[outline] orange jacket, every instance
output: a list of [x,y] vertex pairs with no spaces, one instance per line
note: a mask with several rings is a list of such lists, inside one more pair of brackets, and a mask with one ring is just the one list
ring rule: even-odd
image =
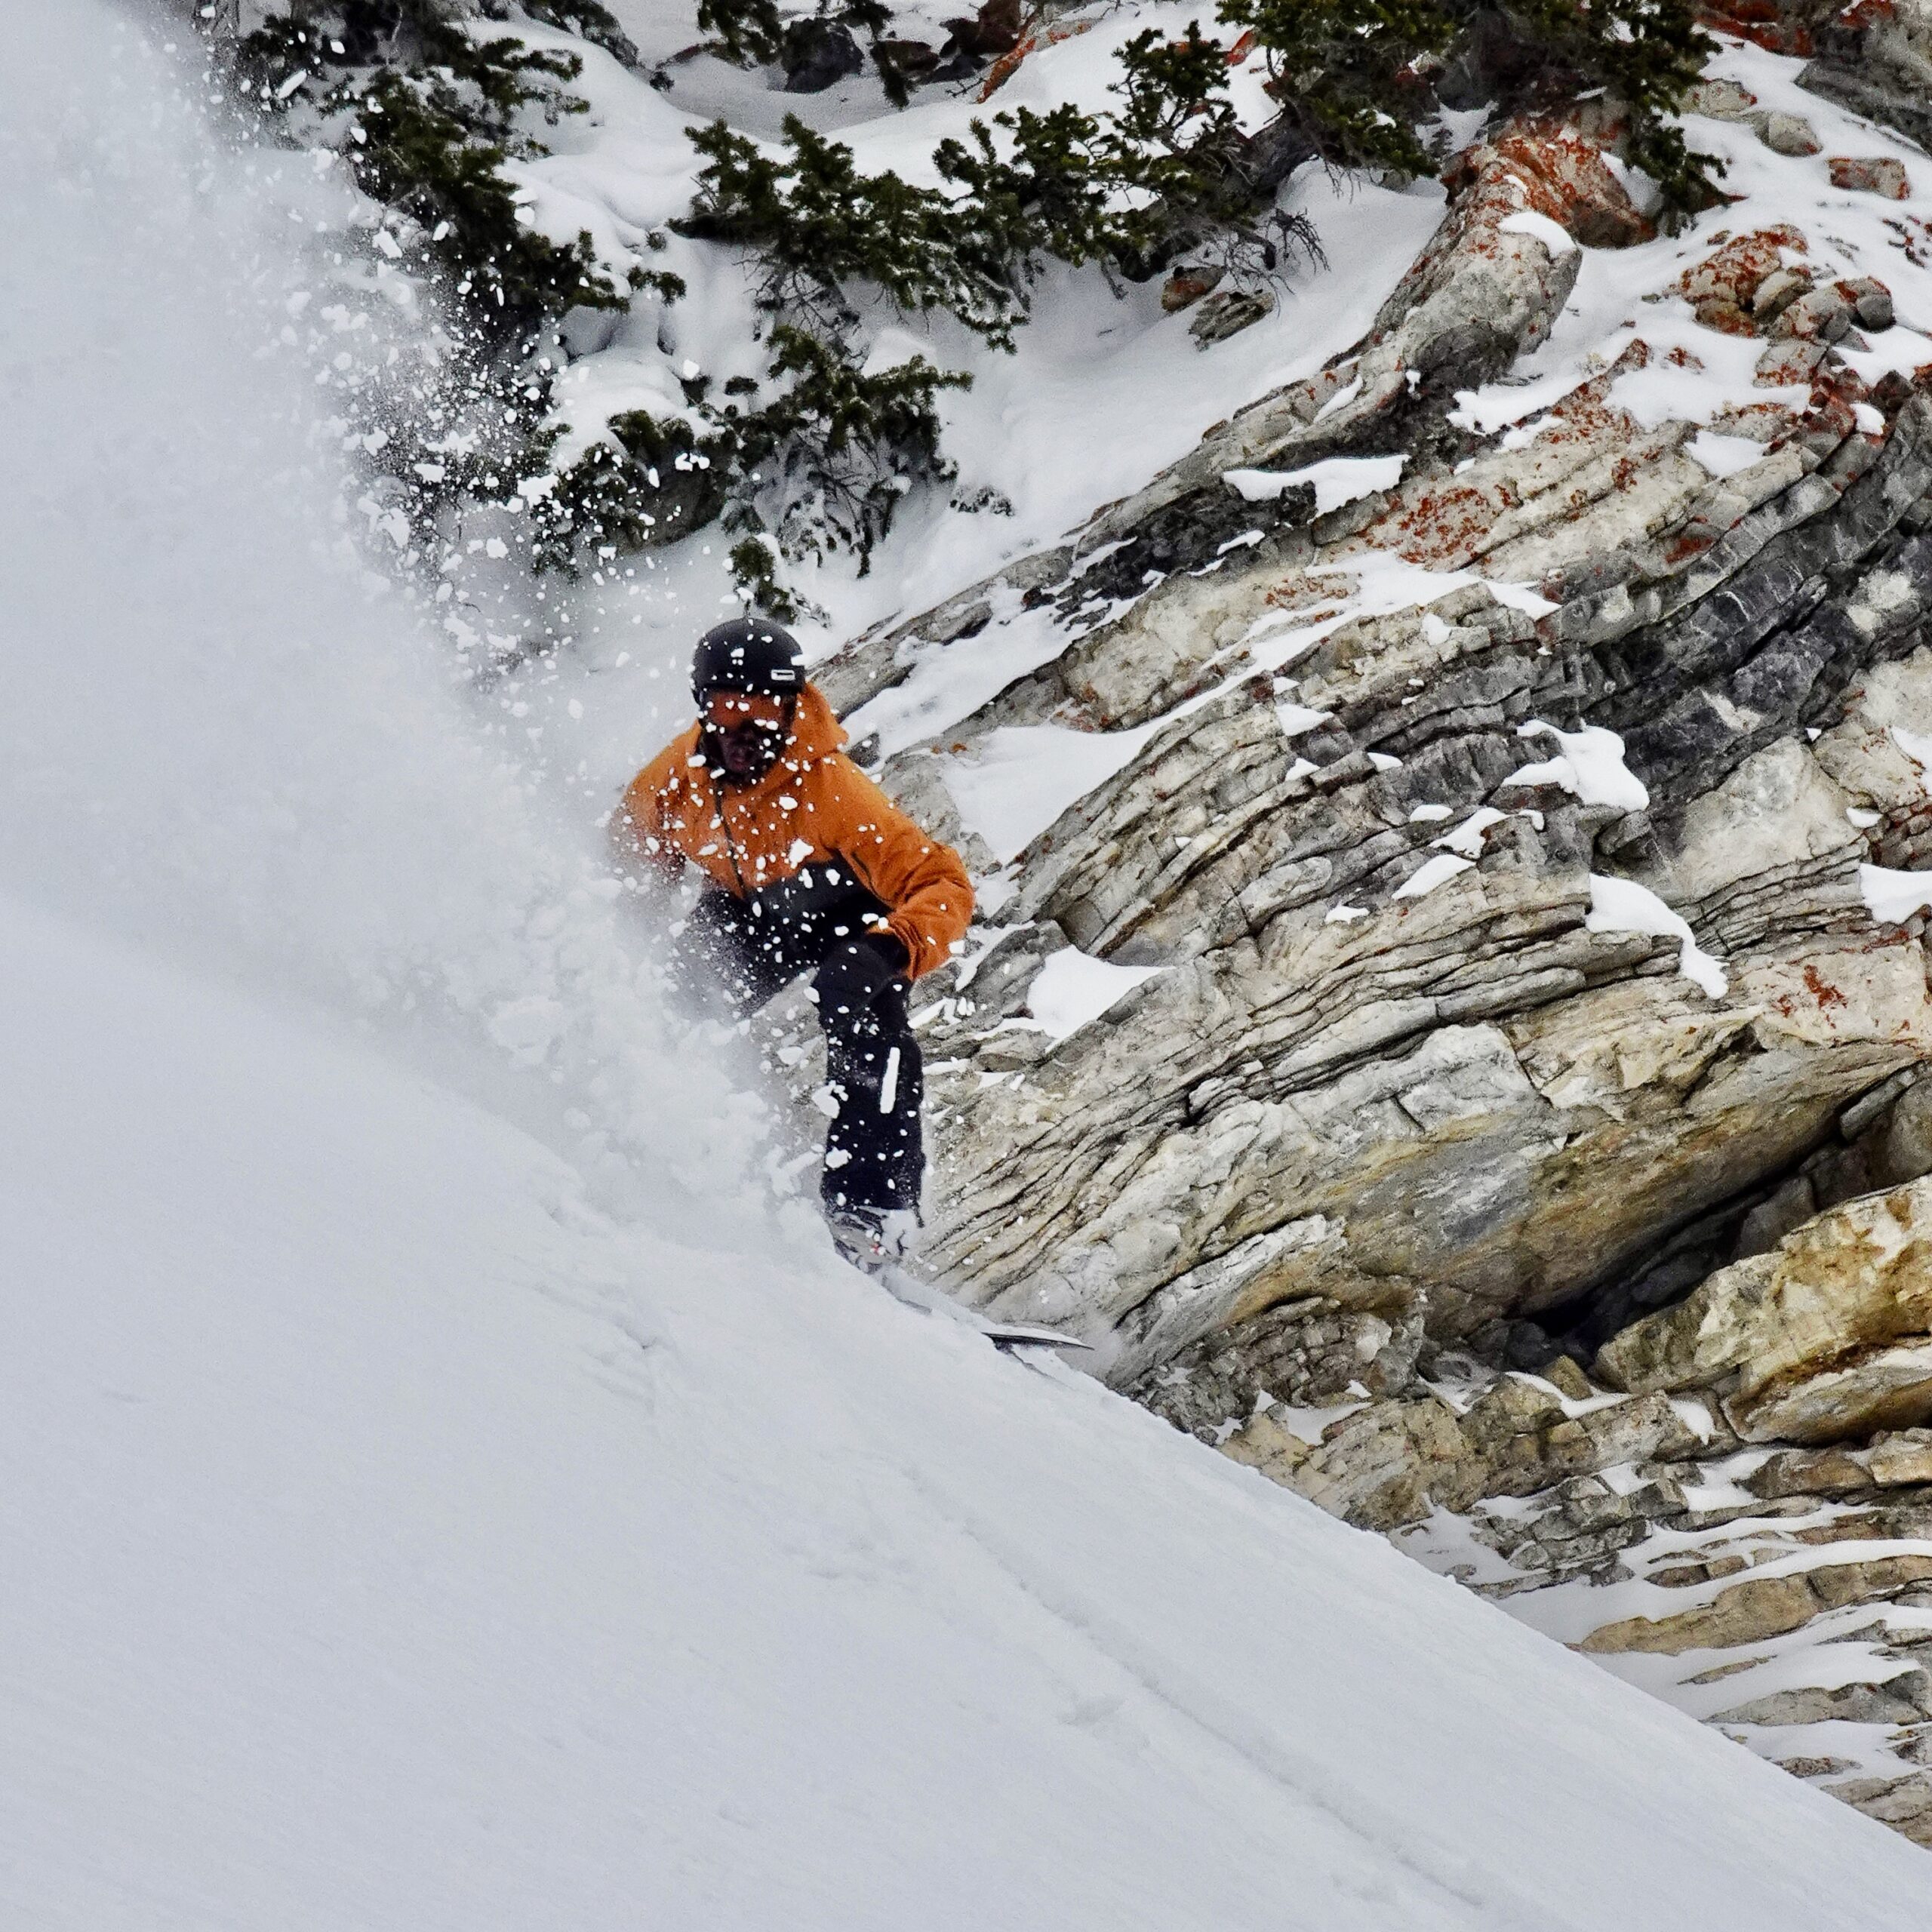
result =
[[692,724],[638,774],[627,789],[613,829],[620,841],[675,874],[686,860],[700,867],[715,884],[740,897],[833,857],[842,860],[888,911],[888,928],[906,947],[913,979],[945,962],[966,932],[974,903],[968,876],[956,852],[925,834],[841,752],[847,736],[820,691],[808,682],[800,695],[792,735],[779,759],[758,779],[743,786],[718,783],[698,751],[700,726]]

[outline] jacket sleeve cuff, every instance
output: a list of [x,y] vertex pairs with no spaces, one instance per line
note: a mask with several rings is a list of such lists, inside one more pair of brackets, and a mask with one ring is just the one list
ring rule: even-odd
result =
[[869,934],[869,940],[895,973],[911,978],[912,951],[900,934],[889,925],[886,928]]
[[916,980],[934,963],[919,941],[919,937],[911,921],[903,915],[896,915],[888,919],[885,929],[877,937],[894,945],[895,949],[904,952],[904,963],[898,968],[909,980]]

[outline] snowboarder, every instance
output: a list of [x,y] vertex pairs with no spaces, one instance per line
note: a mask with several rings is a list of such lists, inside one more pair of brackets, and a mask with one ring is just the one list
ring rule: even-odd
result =
[[788,631],[767,620],[745,618],[718,625],[698,643],[691,678],[700,718],[635,777],[612,822],[620,858],[629,870],[675,882],[693,865],[708,883],[672,949],[673,980],[694,1006],[737,1017],[761,1007],[799,975],[809,972],[827,1047],[829,1093],[836,1107],[827,1133],[821,1193],[834,1238],[851,1259],[874,1267],[899,1253],[916,1217],[923,1173],[921,1057],[907,1015],[910,984],[959,949],[973,909],[972,888],[958,854],[920,830],[841,751],[847,737],[824,696],[805,678],[802,651]]

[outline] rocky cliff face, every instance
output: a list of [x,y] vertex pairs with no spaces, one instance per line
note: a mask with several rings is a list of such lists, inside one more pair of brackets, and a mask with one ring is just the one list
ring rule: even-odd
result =
[[[1823,54],[1801,21],[1785,56],[1740,46],[1701,93],[1693,134],[1727,154],[1739,198],[1675,241],[1655,237],[1590,112],[1494,130],[1452,170],[1441,226],[1352,353],[1242,410],[1136,495],[938,608],[858,641],[823,673],[857,731],[884,738],[885,780],[974,858],[986,903],[973,952],[921,989],[940,1161],[925,1258],[982,1306],[1079,1329],[1115,1386],[1266,1474],[1405,1547],[1932,1843],[1932,1690],[1915,1658],[1932,1624],[1932,1084],[1918,1079],[1932,1038],[1918,869],[1932,829],[1932,377],[1894,302],[1932,303],[1912,197],[1932,163],[1838,110],[1842,101],[1917,131],[1916,14],[1879,21],[1881,62],[1842,23]],[[1014,852],[998,850],[972,804],[1022,754],[1097,777]],[[980,693],[963,715],[934,715],[921,684]]]

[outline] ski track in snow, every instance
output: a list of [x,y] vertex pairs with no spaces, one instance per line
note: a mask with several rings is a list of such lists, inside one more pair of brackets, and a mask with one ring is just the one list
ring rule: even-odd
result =
[[755,1107],[661,1023],[596,875],[590,832],[457,694],[401,614],[309,541],[321,512],[287,375],[252,361],[249,331],[276,294],[286,181],[193,191],[195,143],[155,59],[100,0],[76,0],[21,35],[0,81],[0,214],[34,277],[0,315],[0,387],[15,403],[0,489],[0,603],[33,645],[0,715],[0,1244],[14,1286],[0,1422],[0,1921],[63,1932],[525,1932],[535,1925],[1044,1932],[1365,1932],[1695,1923],[1717,1932],[1902,1932],[1923,1920],[1920,1853],[1065,1367],[1008,1361],[961,1327],[915,1318],[832,1260],[813,1216],[765,1197]]

